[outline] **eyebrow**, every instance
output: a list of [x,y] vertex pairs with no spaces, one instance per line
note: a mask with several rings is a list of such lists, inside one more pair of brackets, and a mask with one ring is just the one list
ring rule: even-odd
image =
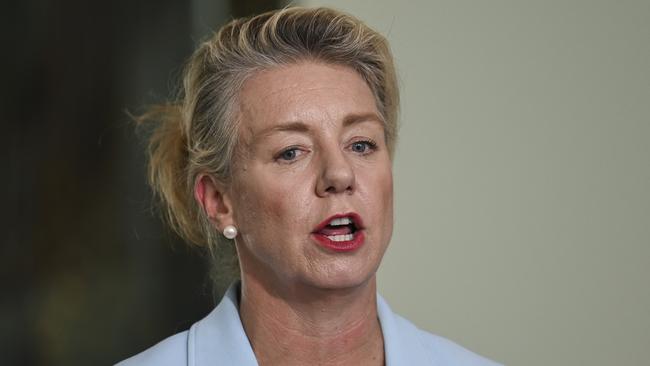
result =
[[[301,121],[292,121],[294,122],[289,122],[267,128],[259,132],[257,138],[266,137],[278,132],[298,132],[307,134],[311,132],[311,127],[303,122]],[[369,112],[371,113],[355,114],[350,114],[345,117],[342,124],[344,128],[363,122],[371,121],[375,121],[383,125],[382,119],[375,113]]]
[[303,122],[299,121],[295,121],[293,122],[289,122],[267,128],[261,131],[258,135],[261,137],[270,135],[277,132],[298,132],[307,133],[311,130],[309,126]]
[[343,127],[348,127],[355,124],[363,122],[372,121],[379,122],[383,127],[383,119],[379,117],[376,113],[370,112],[371,113],[355,114],[351,114],[345,117],[343,121]]

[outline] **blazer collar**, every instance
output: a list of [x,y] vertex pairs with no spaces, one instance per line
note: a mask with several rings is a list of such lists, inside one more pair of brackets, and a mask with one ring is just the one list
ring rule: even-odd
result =
[[425,348],[419,335],[421,331],[412,324],[394,313],[384,299],[379,295],[377,295],[377,308],[378,316],[382,330],[384,341],[385,366],[404,365],[420,365],[429,358]]
[[188,346],[188,366],[204,366],[215,365],[218,360],[218,364],[231,365],[254,366],[258,365],[250,343],[244,331],[239,314],[238,294],[240,283],[235,281],[229,288],[219,304],[207,317],[196,323],[189,329]]
[[[238,296],[241,283],[235,282],[230,286],[220,303],[208,316],[196,323],[190,328],[188,338],[188,366],[205,366],[214,365],[216,360],[221,364],[231,365],[252,366],[258,365],[252,348],[243,328],[239,314]],[[414,326],[395,315],[382,297],[377,294],[377,310],[384,340],[385,364],[389,366],[398,365],[413,365],[421,362],[423,349],[417,334],[418,330]],[[404,329],[410,327],[414,329]]]

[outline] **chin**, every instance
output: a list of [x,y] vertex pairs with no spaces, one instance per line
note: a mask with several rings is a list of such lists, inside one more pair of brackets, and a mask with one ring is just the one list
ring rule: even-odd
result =
[[381,253],[375,252],[380,249],[372,248],[370,246],[365,249],[371,249],[370,252],[361,251],[346,259],[342,259],[331,264],[321,282],[327,287],[333,289],[350,289],[364,286],[375,281],[377,271],[382,260],[384,251],[381,249]]
[[371,282],[375,277],[374,272],[373,275],[368,278],[361,279],[357,278],[344,278],[331,278],[326,280],[320,281],[310,281],[309,286],[320,290],[327,291],[334,291],[351,290],[363,287]]
[[342,263],[331,263],[324,268],[319,269],[316,273],[310,273],[305,280],[311,286],[325,290],[341,290],[362,287],[375,280],[378,264],[373,264],[367,263],[363,264],[346,262]]
[[315,287],[326,289],[343,289],[363,286],[375,280],[377,271],[387,246],[384,241],[370,235],[366,239],[362,246],[355,250],[339,252],[320,245],[313,239],[310,244],[313,250],[308,256],[307,262],[311,264],[304,266],[303,281]]

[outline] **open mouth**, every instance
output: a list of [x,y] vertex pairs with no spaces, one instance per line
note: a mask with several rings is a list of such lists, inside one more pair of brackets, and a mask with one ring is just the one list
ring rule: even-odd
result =
[[324,246],[335,251],[350,251],[356,249],[364,243],[363,224],[360,216],[355,213],[348,213],[346,214],[338,214],[331,217],[322,222],[312,233],[317,241]]

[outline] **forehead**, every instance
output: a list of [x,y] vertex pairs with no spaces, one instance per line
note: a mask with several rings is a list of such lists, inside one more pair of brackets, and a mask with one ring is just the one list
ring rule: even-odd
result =
[[366,83],[357,72],[348,67],[314,62],[304,62],[258,72],[248,79],[243,86],[239,97],[240,119],[240,131],[247,137],[253,137],[258,133],[283,123],[299,121],[314,127],[321,127],[325,124],[333,124],[342,123],[348,115],[374,114],[379,115],[372,92]]

